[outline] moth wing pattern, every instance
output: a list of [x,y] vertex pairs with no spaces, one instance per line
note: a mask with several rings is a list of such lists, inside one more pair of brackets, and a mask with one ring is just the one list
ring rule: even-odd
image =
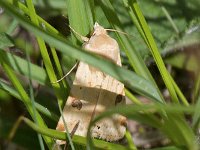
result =
[[[70,93],[63,111],[64,118],[68,129],[70,133],[72,131],[78,122],[78,126],[75,132],[75,135],[86,136],[89,124],[93,117],[94,117],[116,105],[125,104],[125,99],[124,86],[121,82],[102,72],[98,69],[83,62],[80,62],[78,67],[72,87]],[[94,32],[92,36],[87,43],[85,43],[83,47],[88,51],[94,52],[107,58],[114,62],[121,67],[121,62],[119,50],[119,47],[116,41],[106,34],[105,29],[97,24],[95,24],[94,28]],[[125,132],[126,128],[126,118],[118,114],[114,114],[113,116],[105,118],[97,122],[92,128],[91,133],[94,138],[102,139],[108,141],[116,141],[124,137]],[[61,131],[65,131],[64,125],[62,119],[60,118],[56,129]]]

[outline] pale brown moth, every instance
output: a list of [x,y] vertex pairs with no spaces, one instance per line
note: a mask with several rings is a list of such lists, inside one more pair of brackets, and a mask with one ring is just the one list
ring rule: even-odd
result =
[[[77,70],[73,84],[71,88],[70,95],[68,98],[63,111],[64,118],[69,132],[75,131],[75,135],[86,136],[88,128],[90,122],[94,117],[102,112],[107,110],[112,107],[117,105],[121,105],[125,104],[125,100],[124,85],[120,82],[108,75],[102,72],[98,69],[83,62],[80,62],[78,66]],[[121,62],[119,48],[118,43],[114,39],[109,36],[104,28],[95,22],[93,35],[83,44],[83,48],[88,51],[93,52],[111,60],[118,65],[121,66]],[[109,141],[116,141],[122,139],[124,136],[126,128],[126,118],[118,114],[116,114],[111,117],[105,118],[94,125],[91,131],[92,137]],[[65,131],[64,124],[62,118],[60,118],[56,129],[60,131]],[[58,143],[62,143],[61,141],[57,141]]]

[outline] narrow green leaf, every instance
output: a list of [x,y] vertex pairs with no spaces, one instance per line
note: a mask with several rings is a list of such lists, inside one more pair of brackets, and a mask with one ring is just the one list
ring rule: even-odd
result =
[[182,114],[178,115],[179,114],[173,114],[175,113],[169,114],[168,112],[168,120],[166,117],[164,120],[164,124],[161,128],[161,129],[177,146],[179,145],[183,145],[187,148],[185,149],[194,150],[198,150],[197,145],[196,139],[194,133],[191,128],[187,123],[185,119]]
[[[37,40],[40,50],[44,63],[48,76],[51,82],[53,82],[57,81],[57,78],[51,61],[48,53],[47,48],[43,39],[39,36],[36,36]],[[66,97],[67,97],[67,93],[65,88],[63,87],[65,86],[61,86],[62,82],[60,83],[58,83],[52,84],[52,88],[53,87],[58,101],[61,106],[65,105],[63,103]],[[33,5],[31,0],[27,0],[26,2],[30,13],[30,17],[33,24],[39,27],[39,23],[35,10],[34,5]]]
[[[34,122],[38,125],[38,121],[39,121],[37,117],[36,116],[37,111],[36,110],[34,93],[33,88],[33,84],[31,78],[32,71],[31,73],[30,68],[31,67],[30,64],[30,60],[31,62],[30,57],[28,53],[28,51],[26,48],[25,52],[26,50],[26,58],[28,62],[28,72],[29,76],[28,74],[29,78],[29,95],[31,102],[34,115],[33,118]],[[44,143],[42,139],[42,137],[40,133],[37,133],[38,139],[40,146],[41,150],[42,150],[46,149],[44,147]]]
[[133,139],[131,133],[128,131],[127,130],[125,135],[128,142],[129,148],[132,150],[137,150],[137,148],[133,142]]
[[[6,58],[10,65],[13,69],[14,70],[18,73],[28,77],[28,62],[25,60],[19,57],[12,54],[1,49],[0,50],[0,55],[5,58]],[[31,64],[31,68],[30,68],[32,73],[31,75],[31,79],[35,80],[39,83],[43,85],[50,85],[50,82],[44,69],[34,64]]]
[[[85,1],[79,0],[75,0],[77,1],[71,0],[67,0],[67,10],[69,21],[70,26],[78,33],[82,35],[83,36],[85,36],[90,33],[90,32],[93,28],[94,22],[94,15],[93,11],[94,5],[93,7],[94,3],[93,0],[83,0]],[[77,41],[75,37],[73,35],[72,40],[73,38],[73,43],[76,45],[78,41]],[[82,41],[79,36],[76,36],[78,39]]]
[[170,74],[168,72],[166,68],[159,52],[157,46],[149,28],[149,27],[144,17],[136,0],[129,0],[128,2],[132,11],[136,17],[136,18],[138,22],[141,27],[145,39],[144,39],[149,48],[154,59],[157,65],[163,79],[167,88],[168,89],[173,101],[175,102],[179,102],[176,92],[172,83],[171,82]]
[[200,117],[200,110],[199,112],[200,108],[200,95],[197,100],[195,111],[192,122],[192,126],[193,126],[195,132],[199,127]]
[[13,33],[16,28],[18,24],[18,22],[14,19],[6,32],[8,34],[9,34]]
[[0,48],[5,48],[9,47],[14,46],[13,40],[12,39],[8,34],[4,33],[0,33]]

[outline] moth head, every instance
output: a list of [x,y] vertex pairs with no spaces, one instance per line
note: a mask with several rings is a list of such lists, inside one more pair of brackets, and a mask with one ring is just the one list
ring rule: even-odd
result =
[[106,30],[96,22],[95,22],[93,35],[107,34]]

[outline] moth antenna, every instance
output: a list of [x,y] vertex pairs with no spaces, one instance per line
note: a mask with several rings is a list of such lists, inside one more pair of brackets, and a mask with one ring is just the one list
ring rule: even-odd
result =
[[127,36],[130,36],[136,39],[141,43],[144,44],[144,41],[142,41],[136,38],[138,37],[135,36],[122,31],[120,31],[113,29],[104,29],[107,31],[117,32],[123,34]]
[[53,84],[58,83],[68,76],[75,68],[77,66],[78,62],[64,75],[61,79],[60,79],[54,82],[51,83]]
[[121,33],[126,35],[131,36],[131,35],[125,32],[116,30],[114,29],[106,29],[104,30],[109,31]]
[[69,27],[72,31],[73,32],[81,38],[81,40],[85,41],[83,42],[88,42],[89,40],[90,39],[81,35],[77,32],[69,25]]

